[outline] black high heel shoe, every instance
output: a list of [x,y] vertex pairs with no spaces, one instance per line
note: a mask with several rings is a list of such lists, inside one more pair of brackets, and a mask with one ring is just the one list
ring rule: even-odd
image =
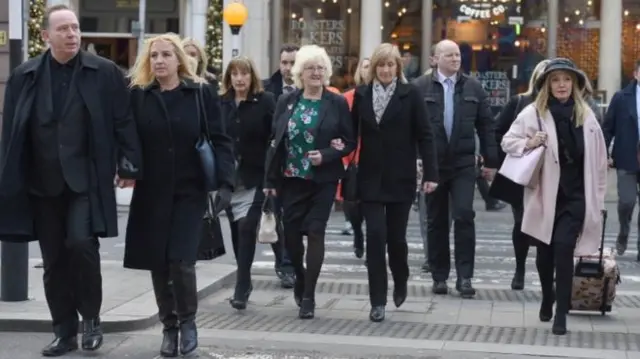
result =
[[250,285],[249,289],[246,291],[242,297],[238,298],[239,296],[234,294],[234,298],[230,299],[230,304],[234,309],[238,310],[242,310],[246,309],[248,300],[251,294],[253,289],[252,285]]

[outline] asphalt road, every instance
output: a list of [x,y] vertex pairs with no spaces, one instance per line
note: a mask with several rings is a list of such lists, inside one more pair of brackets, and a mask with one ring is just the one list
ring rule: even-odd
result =
[[[486,212],[482,200],[476,200],[476,255],[474,283],[509,286],[515,269],[515,262],[511,241],[512,215],[508,207],[499,212]],[[355,258],[352,247],[352,237],[340,234],[344,227],[343,213],[335,212],[328,226],[326,236],[326,252],[322,276],[325,280],[331,277],[338,279],[366,279],[366,268],[362,259]],[[421,266],[425,260],[418,221],[417,211],[412,213],[408,230],[409,258],[412,280],[431,281],[430,275],[421,272]],[[634,241],[630,240],[629,248],[624,256],[617,258],[622,275],[620,290],[640,290],[640,264],[636,260],[638,250]],[[127,212],[121,212],[119,219],[120,237],[101,240],[101,253],[104,261],[122,262],[124,250],[124,233],[127,221]],[[254,274],[269,275],[273,274],[274,259],[270,245],[258,244],[253,269]],[[613,248],[618,229],[617,212],[615,203],[606,203],[610,214],[606,230],[605,245]],[[535,252],[531,250],[527,261],[526,286],[535,286],[539,284],[534,264]],[[226,217],[220,217],[229,254],[217,259],[220,263],[234,263]],[[30,257],[40,258],[38,244],[33,242],[30,246]],[[629,238],[638,238],[635,230]],[[455,273],[452,272],[451,280],[455,280]]]

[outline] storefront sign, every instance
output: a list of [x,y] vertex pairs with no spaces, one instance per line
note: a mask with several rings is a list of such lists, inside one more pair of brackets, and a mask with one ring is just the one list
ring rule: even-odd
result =
[[507,72],[497,71],[486,71],[484,72],[479,72],[471,73],[471,75],[476,77],[481,83],[483,87],[488,94],[491,107],[502,107],[507,104],[510,98],[510,90],[511,82],[509,79]]
[[344,20],[322,20],[302,21],[292,20],[290,24],[290,29],[296,33],[297,40],[301,44],[313,44],[324,47],[331,59],[333,63],[334,68],[342,68],[345,63],[345,46],[346,28]]
[[505,6],[501,4],[500,5],[482,4],[464,4],[459,6],[459,10],[460,16],[466,16],[473,19],[481,19],[486,20],[491,18],[497,16],[504,14],[507,10]]

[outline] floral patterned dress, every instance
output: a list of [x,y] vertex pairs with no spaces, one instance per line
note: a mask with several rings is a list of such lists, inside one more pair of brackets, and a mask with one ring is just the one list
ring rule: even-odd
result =
[[301,98],[293,112],[288,124],[287,158],[284,173],[284,177],[296,177],[306,179],[312,178],[312,165],[306,154],[310,151],[315,150],[315,139],[313,133],[319,116],[320,100],[311,100]]

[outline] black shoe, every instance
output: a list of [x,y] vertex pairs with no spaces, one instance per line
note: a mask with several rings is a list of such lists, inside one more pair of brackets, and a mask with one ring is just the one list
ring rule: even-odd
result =
[[398,308],[405,302],[407,295],[407,284],[405,281],[404,283],[396,284],[394,285],[393,298],[396,308]]
[[163,357],[178,357],[179,327],[172,327],[163,329],[163,339],[161,344],[160,355]]
[[83,350],[92,351],[98,350],[103,344],[103,333],[100,324],[100,318],[95,318],[97,319],[83,320],[82,348]]
[[379,306],[373,306],[371,309],[369,317],[372,322],[382,322],[385,318],[385,306],[381,305]]
[[552,333],[555,335],[564,335],[567,333],[566,322],[566,314],[560,314],[556,313],[556,314],[552,328]]
[[239,294],[234,294],[234,298],[230,299],[230,304],[234,309],[238,310],[242,310],[246,309],[248,301],[253,289],[252,285],[250,285],[249,289],[244,292],[245,293]]
[[304,280],[300,280],[300,278],[299,277],[294,286],[294,291],[293,289],[294,295],[294,299],[298,307],[301,307],[302,299],[303,301],[304,287]]
[[285,289],[289,289],[293,288],[296,282],[296,278],[294,274],[293,273],[285,272],[280,272],[279,271],[278,276],[281,282],[281,287]]
[[427,273],[431,272],[430,271],[430,267],[428,263],[428,261],[425,261],[422,266],[421,268],[422,272]]
[[77,336],[65,338],[56,337],[50,344],[43,348],[41,352],[42,356],[47,357],[56,357],[64,355],[70,352],[76,351],[78,348]]
[[446,295],[449,293],[449,289],[447,285],[446,281],[434,281],[433,284],[432,288],[432,292],[437,295]]
[[555,300],[554,295],[551,295],[545,298],[543,295],[543,297],[539,313],[539,320],[542,322],[550,322],[553,317],[553,307]]
[[619,234],[616,241],[616,250],[618,255],[621,256],[625,253],[627,248],[628,242],[628,236],[621,235]]
[[460,294],[461,297],[467,299],[473,298],[476,294],[476,290],[473,287],[470,279],[461,279],[457,281],[456,285],[456,289]]
[[499,211],[503,209],[507,206],[506,204],[500,201],[497,201],[496,203],[489,205],[486,206],[486,211]]
[[354,256],[355,254],[356,258],[361,259],[364,255],[364,248],[360,247],[354,247]]
[[315,315],[315,303],[313,299],[307,298],[303,298],[305,299],[302,299],[300,304],[299,315],[298,315],[300,319],[313,319]]
[[197,349],[198,345],[198,337],[196,325],[195,320],[191,320],[186,322],[180,323],[179,331],[180,341],[180,354],[185,355],[189,355]]
[[512,290],[523,290],[525,285],[525,274],[516,272],[512,280],[511,285]]

